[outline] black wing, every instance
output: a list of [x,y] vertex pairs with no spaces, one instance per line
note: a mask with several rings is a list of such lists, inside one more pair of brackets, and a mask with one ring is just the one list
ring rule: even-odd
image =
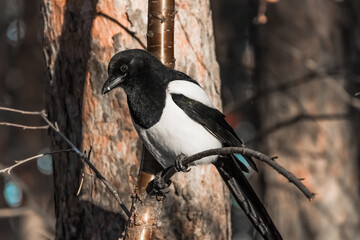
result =
[[[200,102],[189,98],[181,94],[171,94],[173,100],[190,118],[204,126],[208,131],[216,137],[226,146],[242,146],[243,143],[238,137],[232,128],[227,122],[224,115],[219,111],[215,108],[209,107]],[[244,157],[252,168],[257,171],[257,168],[253,160],[249,157]],[[245,170],[243,171],[248,171],[244,164]]]

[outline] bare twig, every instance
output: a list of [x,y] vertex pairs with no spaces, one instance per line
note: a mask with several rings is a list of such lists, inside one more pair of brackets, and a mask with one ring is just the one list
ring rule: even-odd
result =
[[81,159],[92,169],[96,176],[106,187],[111,193],[118,203],[128,217],[130,218],[131,215],[130,212],[125,205],[121,199],[118,193],[113,186],[111,186],[108,182],[103,176],[90,161],[90,156],[91,150],[89,153],[89,159],[85,154],[81,153],[81,155],[78,154]]
[[4,173],[7,172],[10,176],[12,169],[18,166],[30,161],[46,155],[50,155],[59,153],[73,151],[72,149],[67,149],[65,150],[54,151],[52,152],[44,153],[33,156],[23,160],[15,160],[15,164],[11,165],[11,166],[0,170],[0,173]]
[[56,133],[60,135],[60,136],[64,141],[70,145],[73,150],[77,155],[82,156],[86,158],[83,154],[68,138],[61,132],[60,132],[59,128],[52,123],[47,117],[45,110],[42,110],[40,113],[40,115],[44,120]]
[[9,126],[21,128],[24,130],[30,129],[33,130],[44,129],[48,129],[49,127],[48,125],[40,126],[30,126],[17,124],[6,122],[0,122],[0,126]]
[[[243,155],[255,158],[268,164],[280,174],[286,178],[303,192],[306,197],[310,200],[314,199],[315,194],[310,191],[301,181],[301,180],[288,171],[276,162],[275,163],[274,159],[260,152],[250,149],[243,147],[223,147],[225,148],[220,148],[207,150],[190,156],[183,159],[181,162],[184,166],[187,166],[195,161],[208,156],[217,155],[227,155],[235,153],[239,153]],[[174,165],[169,168],[165,170],[162,175],[166,182],[177,172]]]
[[[4,172],[5,173],[0,173],[8,180],[13,182],[20,187],[25,194],[27,198],[27,204],[32,211],[33,209],[33,211],[44,219],[47,226],[51,228],[55,225],[55,222],[53,217],[46,211],[41,207],[36,199],[36,197],[33,193],[23,181],[14,174],[8,175],[8,174]],[[5,167],[0,162],[0,169]]]
[[130,217],[130,213],[129,211],[123,202],[120,198],[118,193],[117,192],[114,187],[111,186],[103,176],[89,160],[87,156],[76,147],[59,129],[59,128],[52,123],[47,117],[45,110],[42,110],[40,114],[46,123],[48,123],[51,128],[66,142],[70,145],[72,149],[80,158],[83,161],[90,167],[95,174],[98,179],[102,182],[111,193],[119,204],[128,217]]
[[0,173],[4,172],[8,172],[10,174],[11,170],[15,167],[32,160],[45,155],[50,154],[67,151],[74,151],[78,155],[80,159],[90,167],[95,174],[98,179],[102,182],[111,193],[119,204],[127,216],[130,217],[130,213],[126,206],[120,198],[115,188],[111,186],[103,176],[90,161],[88,157],[82,152],[62,133],[57,125],[57,123],[53,124],[47,117],[45,110],[38,112],[33,112],[25,111],[9,108],[4,107],[0,107],[0,110],[8,111],[23,114],[36,115],[40,115],[41,117],[48,125],[47,127],[49,127],[55,131],[71,148],[67,150],[62,150],[49,153],[41,154],[32,157],[24,160],[19,161],[15,164],[7,168],[0,170]]
[[79,195],[83,186],[85,174],[82,170],[81,177],[81,178],[78,190],[76,194],[76,196],[80,196]]
[[10,108],[4,107],[0,107],[0,110],[13,112],[18,113],[29,115],[40,115],[40,112],[38,111],[26,111]]

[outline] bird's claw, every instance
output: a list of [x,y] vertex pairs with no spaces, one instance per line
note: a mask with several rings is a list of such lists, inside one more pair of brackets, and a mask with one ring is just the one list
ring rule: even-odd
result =
[[160,173],[156,174],[153,184],[153,193],[156,195],[166,196],[164,195],[170,192],[168,189],[169,188],[171,184],[171,180],[170,180],[167,182],[164,181],[164,179],[161,174],[163,172],[158,172]]
[[184,166],[182,162],[183,162],[183,160],[187,157],[183,154],[181,154],[177,156],[175,162],[175,169],[179,172],[188,172],[191,170],[187,167],[189,166]]

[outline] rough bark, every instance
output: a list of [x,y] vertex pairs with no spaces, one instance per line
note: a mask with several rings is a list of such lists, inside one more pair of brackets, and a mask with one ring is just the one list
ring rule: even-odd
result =
[[[114,5],[104,1],[81,1],[72,0],[68,1],[43,1],[44,31],[44,49],[50,77],[48,84],[48,109],[51,119],[57,122],[60,128],[76,145],[81,146],[84,150],[93,145],[92,161],[109,182],[116,186],[122,198],[129,207],[130,201],[130,194],[136,180],[138,160],[138,140],[129,118],[125,95],[119,91],[110,98],[101,96],[100,90],[102,82],[107,78],[106,71],[107,62],[118,49],[139,47],[138,43],[124,30],[125,26],[131,26],[125,15],[125,7],[129,7],[127,12],[134,15],[133,22],[140,23],[135,25],[133,31],[141,31],[145,20],[142,15],[134,13],[138,8],[131,8],[130,2],[119,2]],[[122,231],[125,220],[119,207],[111,195],[107,192],[102,184],[93,177],[89,169],[84,169],[85,175],[84,185],[79,197],[75,196],[80,180],[82,165],[76,157],[71,154],[54,160],[55,203],[57,223],[56,228],[56,235],[58,239],[117,239]],[[124,28],[96,12],[100,12],[115,19],[123,24]],[[55,145],[61,148],[65,148],[65,144],[56,139]]]
[[[51,119],[57,122],[61,130],[77,145],[85,149],[93,146],[92,161],[109,182],[116,187],[125,203],[130,206],[130,199],[137,176],[141,146],[130,120],[124,92],[120,89],[105,97],[100,94],[101,85],[107,77],[106,68],[108,61],[115,52],[131,48],[141,48],[145,42],[147,11],[146,1],[125,1],[95,0],[90,1],[70,0],[42,0],[42,9],[44,24],[44,51],[48,67],[49,77],[47,84],[48,100],[48,111]],[[85,168],[74,155],[68,154],[54,160],[55,201],[57,222],[56,229],[57,239],[117,239],[124,228],[125,220],[120,208],[101,183],[95,179],[89,169]],[[228,239],[230,234],[228,193],[213,166],[195,167],[190,173],[178,175],[174,181],[171,196],[164,200],[163,220],[156,234],[159,239]],[[176,68],[187,73],[201,82],[216,106],[220,106],[219,91],[219,71],[215,58],[211,16],[208,1],[195,2],[181,1],[176,6],[177,14],[175,20],[175,48]],[[78,189],[82,170],[85,170],[85,182],[79,197],[74,196]],[[65,149],[65,144],[54,137],[54,146]]]
[[[357,239],[360,233],[359,222],[359,188],[357,163],[358,153],[358,133],[354,127],[355,119],[349,104],[343,101],[337,90],[345,88],[349,83],[348,75],[349,45],[346,29],[351,29],[347,17],[352,15],[342,2],[319,0],[302,1],[292,0],[290,1],[280,1],[276,4],[268,5],[267,13],[268,21],[265,25],[258,26],[256,38],[257,86],[266,93],[268,89],[283,83],[284,87],[262,96],[258,103],[263,133],[262,137],[270,155],[277,155],[282,165],[298,176],[306,179],[305,184],[318,194],[313,202],[309,202],[292,186],[281,177],[265,168],[263,182],[265,203],[272,208],[268,209],[284,238],[296,240],[305,239]],[[304,115],[310,116],[307,118],[298,117]]]

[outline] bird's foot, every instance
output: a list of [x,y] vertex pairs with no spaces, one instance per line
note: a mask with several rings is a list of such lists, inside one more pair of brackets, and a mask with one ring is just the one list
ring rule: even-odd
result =
[[186,157],[184,154],[181,154],[177,156],[175,162],[175,169],[179,172],[188,172],[191,170],[187,167],[189,166],[186,166],[182,163],[183,161]]
[[164,195],[170,192],[168,189],[169,188],[171,184],[171,180],[170,180],[167,182],[166,183],[162,175],[162,172],[158,172],[160,173],[156,174],[155,178],[153,181],[153,192],[155,195],[166,196]]

